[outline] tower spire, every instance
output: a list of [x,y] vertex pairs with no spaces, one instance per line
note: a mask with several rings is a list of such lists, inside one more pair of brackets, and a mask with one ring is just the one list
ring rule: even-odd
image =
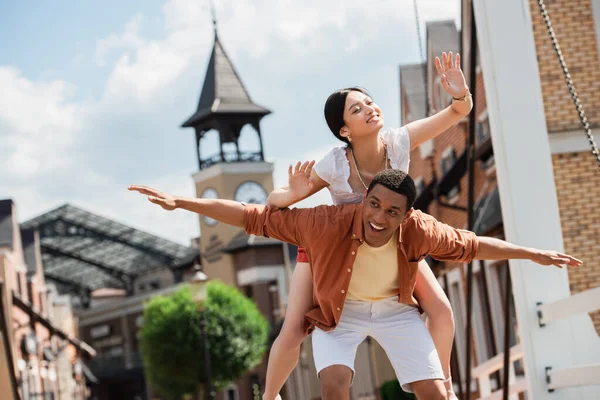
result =
[[[263,147],[259,124],[262,117],[272,112],[267,109],[254,103],[248,93],[217,35],[217,20],[214,5],[214,0],[209,0],[214,31],[214,42],[196,112],[183,123],[182,127],[191,127],[195,129],[196,135],[199,165],[200,169],[206,168],[215,163],[224,162],[247,161],[264,161]],[[244,152],[239,149],[238,142],[242,128],[246,125],[251,125],[256,131],[260,144],[260,152]],[[218,131],[221,150],[219,154],[206,157],[200,153],[200,143],[205,134],[212,130]],[[222,145],[226,143],[233,143],[236,147],[236,153],[229,154]]]
[[217,34],[217,23],[216,10],[214,4],[214,0],[209,0],[209,2],[211,10],[211,15],[213,24],[213,28],[215,36],[216,38]]

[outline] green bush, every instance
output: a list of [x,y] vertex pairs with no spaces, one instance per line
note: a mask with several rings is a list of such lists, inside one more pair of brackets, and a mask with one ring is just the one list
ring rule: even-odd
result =
[[[154,297],[144,307],[144,323],[140,333],[140,343],[146,376],[153,388],[169,398],[178,399],[185,394],[196,392],[199,384],[204,381],[204,349],[200,327],[200,313],[190,294],[189,288],[183,287],[171,295]],[[209,345],[213,382],[217,390],[226,387],[260,362],[265,351],[269,327],[267,322],[258,310],[255,304],[236,289],[217,281],[211,281],[208,285],[208,295],[204,307]]]
[[413,393],[407,393],[403,391],[397,379],[383,383],[380,389],[380,393],[382,400],[417,400]]

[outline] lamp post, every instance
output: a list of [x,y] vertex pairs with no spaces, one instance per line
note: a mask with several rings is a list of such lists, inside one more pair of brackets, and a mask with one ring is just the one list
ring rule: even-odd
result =
[[208,398],[212,400],[216,398],[216,393],[213,386],[212,379],[212,374],[210,360],[209,344],[206,329],[206,322],[203,308],[207,295],[207,289],[208,277],[200,270],[200,266],[196,263],[195,268],[195,273],[189,282],[189,285],[192,297],[195,303],[196,303],[201,314],[200,319],[200,325],[204,349],[205,379],[206,377],[206,389],[208,393]]

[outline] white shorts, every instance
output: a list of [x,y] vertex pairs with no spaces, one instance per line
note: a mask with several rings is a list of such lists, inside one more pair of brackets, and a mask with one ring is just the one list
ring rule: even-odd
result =
[[398,296],[377,302],[346,301],[337,327],[332,331],[326,332],[316,327],[312,334],[313,354],[318,375],[325,368],[335,365],[345,365],[355,373],[354,362],[358,346],[369,336],[378,342],[385,351],[395,371],[397,378],[405,392],[412,392],[410,383],[423,380],[445,379],[439,358],[430,334],[416,307],[398,303]]

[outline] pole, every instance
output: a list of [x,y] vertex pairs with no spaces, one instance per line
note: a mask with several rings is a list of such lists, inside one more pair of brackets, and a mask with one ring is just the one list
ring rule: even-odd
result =
[[[474,149],[475,143],[476,106],[476,76],[477,54],[477,35],[473,7],[471,4],[470,50],[469,58],[470,62],[469,74],[470,76],[469,82],[472,94],[473,109],[469,115],[469,126],[467,151],[468,169],[468,229],[472,230],[474,226],[474,179],[475,153]],[[467,270],[467,316],[466,339],[466,400],[471,400],[471,371],[472,333],[473,271],[473,263],[469,262]]]
[[216,398],[216,392],[215,392],[212,380],[212,372],[210,360],[210,350],[208,338],[206,330],[205,312],[201,311],[200,325],[203,343],[204,349],[204,357],[205,373],[207,392],[208,399],[212,400]]
[[508,264],[506,267],[506,279],[505,302],[504,319],[505,317],[504,342],[503,379],[503,400],[508,400],[509,396],[509,375],[510,353],[510,315],[511,317],[510,309],[512,290],[510,271]]

